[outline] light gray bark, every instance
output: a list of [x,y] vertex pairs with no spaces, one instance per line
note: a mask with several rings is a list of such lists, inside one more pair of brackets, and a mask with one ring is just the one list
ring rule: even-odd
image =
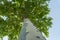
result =
[[26,40],[26,31],[27,23],[25,19],[24,20],[23,26],[20,33],[19,38],[18,40]]
[[24,19],[23,27],[22,28],[20,33],[19,38],[18,40],[46,40],[44,36],[43,36],[41,32],[39,32],[29,19]]

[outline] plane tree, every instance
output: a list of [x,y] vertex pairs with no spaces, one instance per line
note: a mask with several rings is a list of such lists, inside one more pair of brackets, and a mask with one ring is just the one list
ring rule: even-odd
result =
[[18,36],[22,27],[22,25],[24,21],[24,19],[28,18],[36,27],[40,32],[45,34],[45,35],[47,38],[49,33],[48,30],[50,27],[51,29],[52,20],[51,22],[52,18],[48,16],[48,15],[50,11],[49,6],[48,8],[48,4],[50,0],[0,0],[0,34],[1,36],[0,37],[7,35],[8,35],[9,39],[10,40],[15,40],[13,39],[17,40],[18,38]]

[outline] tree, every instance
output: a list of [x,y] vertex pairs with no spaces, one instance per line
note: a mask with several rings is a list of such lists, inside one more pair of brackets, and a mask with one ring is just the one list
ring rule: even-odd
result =
[[[9,36],[9,40],[13,40],[13,39],[17,40],[18,38],[19,33],[22,26],[21,22],[22,23],[24,22],[22,21],[26,18],[27,18],[32,21],[32,22],[37,28],[37,29],[46,35],[47,38],[48,36],[49,32],[48,34],[48,29],[50,28],[52,23],[51,20],[52,18],[48,16],[50,9],[49,11],[48,4],[49,0],[0,0],[0,30],[1,28],[0,33],[1,36],[0,37],[7,35]],[[6,20],[5,18],[6,16]]]

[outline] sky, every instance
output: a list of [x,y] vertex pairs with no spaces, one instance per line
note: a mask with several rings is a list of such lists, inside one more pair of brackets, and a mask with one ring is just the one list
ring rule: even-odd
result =
[[8,40],[8,36],[6,36],[2,39],[4,40]]
[[[49,38],[48,36],[47,40],[60,40],[60,34],[59,36],[60,32],[60,26],[59,28],[60,24],[60,0],[51,0],[49,4],[49,6],[50,10],[51,10],[49,15],[53,18],[53,21],[52,28],[49,29]],[[6,36],[4,39],[5,40],[7,40]]]
[[60,0],[51,0],[49,4],[49,7],[51,11],[50,10],[50,15],[53,19],[52,29],[51,27],[49,30],[49,38],[46,40],[60,40]]

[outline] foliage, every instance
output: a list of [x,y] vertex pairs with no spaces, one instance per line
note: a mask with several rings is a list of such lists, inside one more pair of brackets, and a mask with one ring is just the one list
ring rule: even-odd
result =
[[[29,18],[32,22],[37,28],[37,29],[43,33],[48,37],[48,30],[51,26],[52,22],[51,21],[52,18],[48,16],[50,9],[49,11],[48,4],[49,0],[0,0],[0,36],[1,34],[0,38],[2,36],[8,35],[11,39],[12,40],[15,38],[18,39],[18,37],[20,30],[22,26],[21,23],[23,22],[24,18]],[[6,16],[6,20],[5,18]]]

